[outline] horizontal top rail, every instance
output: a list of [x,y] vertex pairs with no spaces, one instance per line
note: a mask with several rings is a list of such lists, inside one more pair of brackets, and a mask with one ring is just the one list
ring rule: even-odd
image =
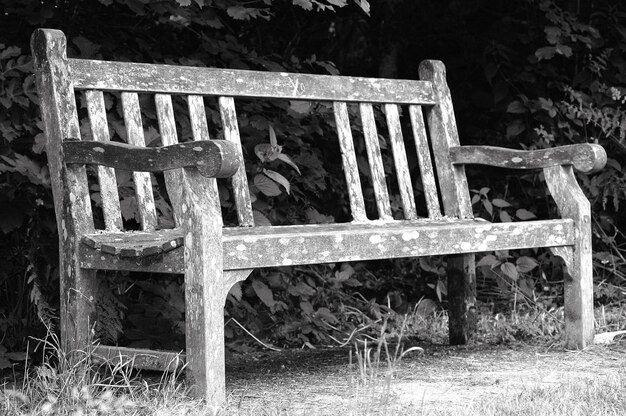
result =
[[209,95],[241,97],[252,97],[326,101],[336,101],[433,105],[435,101],[431,81],[400,80],[278,72],[222,69],[214,68],[119,62],[79,59],[69,59],[74,88],[100,90]]

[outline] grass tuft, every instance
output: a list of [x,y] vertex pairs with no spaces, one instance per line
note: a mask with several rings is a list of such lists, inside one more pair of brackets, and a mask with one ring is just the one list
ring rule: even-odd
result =
[[[41,342],[43,358],[41,365],[33,366],[28,363],[23,378],[0,386],[0,415],[59,415],[63,416],[96,415],[213,415],[251,415],[334,414],[375,415],[409,414],[428,415],[476,414],[485,415],[590,415],[607,416],[623,414],[626,407],[626,366],[617,374],[595,378],[563,380],[551,385],[542,384],[528,385],[514,391],[504,391],[494,399],[477,397],[461,410],[433,409],[414,403],[407,405],[393,388],[399,376],[406,385],[406,368],[408,359],[412,355],[424,351],[416,345],[405,350],[405,345],[415,345],[416,339],[446,345],[448,318],[446,312],[434,312],[428,316],[415,311],[405,316],[386,314],[379,323],[377,334],[357,339],[351,352],[351,371],[347,372],[346,384],[352,387],[341,392],[338,403],[330,402],[323,408],[294,412],[283,404],[268,402],[256,392],[247,392],[245,397],[256,397],[259,403],[249,411],[242,406],[243,397],[230,396],[226,408],[212,409],[202,401],[190,398],[186,386],[179,373],[164,373],[161,377],[151,378],[132,369],[131,363],[116,360],[96,362],[90,350],[64,353],[59,346],[59,341],[52,331]],[[548,311],[536,308],[506,314],[481,314],[478,323],[477,343],[495,343],[530,340],[552,346],[560,338],[562,323],[562,309]],[[596,309],[596,326],[599,332],[626,330],[626,309],[622,307],[602,308]],[[416,388],[422,382],[415,380]]]

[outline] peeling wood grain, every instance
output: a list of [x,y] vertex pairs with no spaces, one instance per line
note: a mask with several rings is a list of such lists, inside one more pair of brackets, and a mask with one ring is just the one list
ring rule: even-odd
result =
[[384,104],[385,112],[396,172],[403,208],[404,215],[405,219],[410,220],[416,219],[417,215],[412,183],[406,155],[406,151],[399,118],[398,106],[394,104]]
[[515,169],[536,169],[562,165],[567,166],[571,165],[575,170],[585,173],[590,173],[598,171],[606,165],[607,157],[605,150],[600,145],[592,144],[576,144],[552,148],[528,151],[488,146],[467,146],[451,147],[450,152],[453,164],[476,164]]
[[[431,104],[435,102],[430,83],[425,81],[399,80],[272,72],[251,71],[196,67],[114,62],[78,59],[70,59],[75,88],[88,89],[167,93],[243,97],[255,97],[326,101],[365,102],[417,104]],[[132,78],[125,74],[133,74]]]
[[[210,140],[204,102],[202,96],[190,95],[187,100],[193,137],[194,141],[198,142]],[[206,181],[206,187],[209,191],[206,200],[214,205],[211,209],[211,212],[217,212],[221,216],[221,209],[217,183],[216,179],[212,178]],[[229,157],[235,161],[233,167],[235,170],[234,174],[238,168],[245,172],[240,147],[234,143],[226,141],[217,141],[216,144],[226,144],[231,145],[232,149]]]
[[[116,231],[123,228],[115,170],[111,167],[101,166],[97,166],[98,179],[100,191],[106,230]],[[89,90],[84,92],[86,99],[91,131],[94,140],[100,142],[109,142],[110,138],[103,94],[102,91]],[[67,149],[63,149],[67,154]]]
[[173,372],[181,370],[185,364],[186,357],[184,353],[180,353],[145,349],[98,345],[92,349],[92,357],[96,363],[107,363],[110,365],[127,365],[132,362],[132,368],[160,371]]
[[420,106],[412,105],[409,109],[410,118],[420,169],[421,176],[428,213],[430,218],[436,219],[441,218],[441,211],[433,166],[431,158],[430,152],[422,110]]
[[63,143],[66,164],[95,164],[113,167],[125,170],[133,170],[149,172],[158,172],[189,167],[195,168],[204,176],[208,178],[223,177],[230,177],[236,172],[241,164],[240,155],[236,145],[225,141],[204,141],[180,143],[159,147],[139,147],[125,143],[113,142],[102,143],[93,141],[67,141]]
[[186,346],[188,368],[187,377],[193,387],[191,391],[195,396],[204,398],[213,406],[220,406],[225,400],[225,356],[224,333],[224,310],[225,296],[224,292],[222,236],[222,220],[220,208],[212,199],[212,188],[210,182],[195,170],[185,168],[182,197],[182,226],[184,230],[185,298]]
[[[38,29],[32,35],[31,42],[37,86],[46,140],[46,148],[53,192],[60,247],[59,269],[60,273],[60,314],[61,346],[66,351],[77,351],[84,350],[88,344],[90,331],[95,320],[96,273],[92,270],[81,270],[79,251],[81,245],[79,240],[81,235],[94,232],[94,227],[85,166],[65,166],[63,160],[62,141],[67,137],[80,137],[80,131],[71,74],[67,63],[66,52],[66,40],[62,32],[55,30],[46,30]],[[83,356],[71,355],[71,360],[81,360]]]
[[[574,221],[567,219],[534,221],[514,223],[494,223],[472,220],[455,220],[443,219],[438,221],[426,220],[402,221],[371,221],[360,223],[326,224],[260,227],[228,227],[223,230],[224,250],[224,270],[236,270],[268,267],[410,257],[434,255],[458,254],[529,247],[547,247],[573,245],[574,241]],[[83,267],[119,267],[113,256],[102,256],[100,251],[90,248],[83,251],[85,258]],[[101,244],[115,245],[120,238],[126,238],[126,245],[140,245],[133,241],[144,237],[136,233],[99,233],[87,236]],[[180,255],[180,250],[175,250],[171,253],[174,257]],[[167,238],[172,239],[176,234],[168,234]],[[128,265],[134,261],[129,258]]]
[[[547,185],[563,218],[573,219],[575,226],[575,242],[569,258],[565,258],[567,267],[564,291],[565,325],[566,329],[565,342],[568,348],[583,348],[593,344],[594,334],[593,289],[593,276],[591,238],[591,215],[590,204],[577,183],[572,166],[557,166],[543,169]],[[556,254],[562,254],[557,249]]]
[[[135,187],[135,192],[140,220],[141,226],[143,230],[155,230],[158,224],[151,179],[149,173],[133,171],[133,180]],[[124,120],[127,136],[128,143],[135,146],[142,147],[146,146],[139,102],[137,93],[122,92],[121,95]]]
[[[171,95],[165,94],[155,94],[155,100],[159,129],[162,145],[166,146],[178,144],[178,137],[176,129]],[[173,208],[175,221],[176,225],[180,227],[182,214],[181,209],[182,192],[183,174],[182,169],[174,169],[176,170],[164,171],[164,177],[167,191]]]
[[341,153],[343,166],[350,203],[353,221],[358,222],[367,221],[363,196],[354,147],[353,137],[351,131],[348,111],[346,102],[334,102],[333,105],[338,137],[341,149]]
[[[427,116],[432,148],[438,175],[438,181],[445,215],[463,218],[473,218],[472,208],[464,165],[452,165],[449,148],[459,146],[459,138],[449,89],[446,81],[445,68],[441,61],[423,61],[419,67],[420,78],[431,81],[437,103],[427,111]],[[451,256],[447,263],[448,274],[462,281],[448,281],[448,297],[457,303],[450,306],[450,342],[455,343],[464,343],[472,332],[471,312],[472,306],[475,302],[475,259],[473,253],[462,256]]]
[[[152,231],[128,231],[121,233],[103,233],[89,234],[82,237],[82,243],[94,249],[99,250],[105,253],[119,256],[132,258],[159,255],[183,246],[183,232],[177,228],[175,229],[167,229]],[[152,258],[153,262],[157,258]]]
[[[447,288],[448,292],[449,340],[450,345],[465,345],[476,332],[477,320],[475,255],[462,255],[454,254],[447,256],[446,260]],[[512,231],[514,233],[518,231],[517,229]]]
[[389,196],[386,183],[376,124],[372,105],[368,103],[361,103],[359,106],[367,154],[371,172],[372,183],[376,197],[376,201],[379,217],[381,220],[391,220],[392,216]]
[[445,215],[450,216],[458,216],[462,218],[472,218],[473,214],[464,167],[461,165],[453,166],[450,156],[450,148],[459,146],[459,138],[449,89],[445,77],[445,68],[442,62],[432,60],[422,61],[419,67],[420,78],[432,82],[437,104],[427,110],[427,116],[432,148],[434,156]]
[[[243,167],[232,177],[232,183],[239,224],[241,226],[254,226],[254,220],[247,177],[245,168]],[[225,97],[223,96],[218,99],[225,140],[234,143],[237,147],[238,151],[241,156],[241,160],[243,160],[243,156],[234,100],[232,97]]]

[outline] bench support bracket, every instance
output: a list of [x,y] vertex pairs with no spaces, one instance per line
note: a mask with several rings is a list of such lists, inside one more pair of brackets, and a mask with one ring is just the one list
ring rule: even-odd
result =
[[566,348],[577,348],[581,349],[593,343],[594,335],[593,292],[593,276],[591,242],[590,204],[577,183],[572,166],[557,166],[544,169],[544,174],[547,184],[562,217],[574,220],[575,226],[575,245],[568,250],[558,249],[552,249],[553,253],[563,258],[566,265],[564,291]]

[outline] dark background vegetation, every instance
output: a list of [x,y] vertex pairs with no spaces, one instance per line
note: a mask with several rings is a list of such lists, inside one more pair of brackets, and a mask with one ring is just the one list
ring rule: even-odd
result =
[[[626,144],[626,3],[619,0],[455,0],[286,0],[103,0],[95,1],[41,0],[1,0],[0,13],[0,369],[26,349],[29,336],[43,336],[47,328],[56,328],[59,282],[56,227],[43,137],[29,49],[29,35],[38,27],[58,28],[66,32],[71,57],[237,68],[416,79],[421,59],[440,59],[446,63],[462,144],[486,144],[532,149],[575,143],[599,143],[606,147],[610,162],[600,174],[577,176],[593,208],[595,295],[598,305],[619,302],[626,289],[623,246]],[[387,314],[411,311],[423,296],[445,308],[445,258],[259,270],[248,281],[235,287],[227,299],[226,312],[254,334],[277,344],[297,346],[331,343]],[[287,119],[279,104],[242,103],[239,109],[244,149],[268,141],[268,126],[273,126],[285,153],[300,167],[300,176],[286,164],[274,166],[290,181],[290,195],[275,182],[254,188],[257,219],[275,224],[345,220],[344,197],[337,181],[342,178],[336,145],[323,134],[329,131],[330,112],[314,115],[295,107]],[[118,274],[102,276],[98,333],[102,339],[127,345],[183,349],[183,304],[180,276],[166,279]],[[479,255],[480,299],[493,308],[516,302],[547,309],[562,306],[561,263],[542,250]],[[556,215],[540,174],[469,169],[475,214],[494,221],[513,221]],[[237,325],[228,324],[226,336],[230,348],[247,348],[248,340]],[[250,149],[247,170],[252,177],[262,165]],[[121,201],[125,220],[132,221],[135,214]],[[227,210],[230,202],[227,191],[221,202]]]

